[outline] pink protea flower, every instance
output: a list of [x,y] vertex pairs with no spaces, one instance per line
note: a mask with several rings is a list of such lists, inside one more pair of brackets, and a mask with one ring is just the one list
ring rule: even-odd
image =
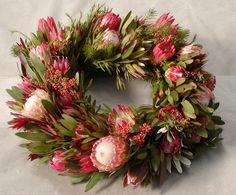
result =
[[46,50],[48,46],[46,43],[42,43],[42,44],[35,47],[32,47],[30,50],[30,54],[33,54],[39,58],[40,58],[40,60],[44,61],[46,56]]
[[120,137],[127,138],[127,135],[128,137],[130,131],[135,124],[135,117],[133,112],[131,108],[126,106],[122,104],[120,105],[118,105],[118,110],[117,112],[114,108],[113,111],[113,112],[108,115],[108,125],[112,126],[111,127],[111,132],[112,134],[120,136]]
[[203,75],[207,75],[208,77],[209,78],[205,81],[204,85],[209,89],[212,91],[214,90],[216,82],[216,79],[214,75],[210,73],[205,70],[201,70],[201,72]]
[[24,115],[26,117],[37,120],[41,120],[44,116],[46,111],[43,106],[42,104],[42,100],[44,99],[49,100],[49,94],[43,90],[41,89],[36,89],[26,101],[22,111],[22,115]]
[[97,170],[98,169],[94,166],[93,165],[93,164],[91,160],[90,155],[85,155],[87,156],[83,156],[78,162],[79,168],[80,166],[79,172],[82,173],[87,173],[92,172]]
[[67,170],[65,166],[67,165],[67,162],[61,159],[65,158],[64,157],[63,152],[66,152],[63,150],[57,150],[56,152],[55,150],[53,157],[49,162],[50,167],[55,170],[59,172],[66,172]]
[[106,30],[104,35],[102,39],[102,43],[104,47],[105,46],[110,45],[110,44],[114,46],[118,46],[120,44],[120,40],[119,35],[116,31],[112,30]]
[[172,121],[176,123],[178,123],[182,120],[184,119],[184,118],[180,111],[174,106],[173,106],[167,105],[169,106],[166,106],[160,109],[158,113],[158,118],[163,121],[171,120]]
[[141,168],[140,166],[136,167],[129,168],[124,177],[123,182],[123,186],[126,187],[127,185],[131,185],[135,187],[139,186],[144,180],[148,173],[148,172],[147,168],[141,165]]
[[198,52],[199,55],[202,48],[202,47],[198,45],[194,45],[190,44],[192,45],[188,45],[184,47],[182,47],[178,53],[180,55],[185,55],[190,54],[194,52]]
[[179,66],[171,66],[165,73],[165,77],[166,77],[170,80],[175,83],[179,78],[183,78],[185,75],[185,69],[183,67]]
[[56,58],[58,59],[53,60],[53,62],[51,62],[52,66],[54,69],[55,70],[60,72],[63,73],[67,72],[70,68],[68,59],[63,56],[61,57]]
[[121,139],[117,137],[109,135],[101,138],[93,144],[92,152],[90,157],[93,163],[93,164],[98,170],[103,171],[107,171],[109,172],[114,170],[118,167],[125,163],[125,157],[127,156],[128,152],[128,148],[126,142],[125,142]]
[[60,106],[62,107],[66,107],[72,105],[73,101],[73,97],[68,93],[64,94],[60,94],[57,98],[57,101]]
[[174,45],[170,42],[168,42],[164,41],[160,43],[155,46],[152,51],[152,60],[155,65],[160,64],[163,60],[167,60],[172,57],[175,53],[175,49]]
[[30,119],[23,116],[19,114],[13,113],[11,114],[16,117],[14,118],[10,121],[7,123],[12,127],[10,128],[16,129],[20,129],[26,125],[30,120]]
[[100,27],[104,29],[108,29],[107,28],[111,30],[117,30],[121,22],[121,17],[120,19],[119,15],[117,15],[111,12],[106,13],[104,16],[103,16],[101,20]]
[[208,106],[211,101],[214,101],[215,98],[214,95],[210,89],[206,87],[202,87],[202,89],[201,90],[197,90],[197,100],[201,105]]
[[75,141],[80,141],[86,137],[84,131],[85,127],[84,126],[81,122],[79,122],[76,128],[75,133],[75,137],[72,139]]
[[42,19],[39,20],[38,25],[38,30],[41,31],[41,32],[49,35],[50,40],[57,40],[58,38],[58,34],[56,25],[54,19],[51,17],[47,17],[47,19],[46,20],[42,18]]
[[177,131],[172,131],[173,134],[172,139],[173,140],[169,140],[166,138],[165,137],[162,143],[162,148],[164,153],[172,156],[179,152],[180,146],[181,146],[180,141],[179,135],[178,135]]
[[26,77],[24,77],[22,82],[18,84],[18,87],[24,91],[24,92],[28,93],[32,93],[34,90],[34,89],[31,84],[30,79]]
[[169,16],[169,13],[166,13],[164,14],[158,19],[157,20],[153,25],[152,27],[156,29],[163,27],[168,27],[170,28],[170,32],[171,34],[175,34],[177,30],[178,25],[172,25],[175,19],[173,16]]

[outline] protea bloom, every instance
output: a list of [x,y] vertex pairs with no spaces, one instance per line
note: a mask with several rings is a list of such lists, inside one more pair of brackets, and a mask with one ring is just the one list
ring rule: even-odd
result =
[[206,80],[204,84],[206,87],[212,91],[214,90],[216,82],[216,79],[214,75],[210,73],[205,70],[201,70],[201,72],[203,75],[207,75],[208,78]]
[[177,26],[179,25],[172,25],[175,19],[173,16],[169,16],[169,13],[166,13],[164,14],[158,19],[157,20],[153,25],[152,27],[155,29],[162,28],[160,27],[165,27],[170,28],[170,32],[171,34],[175,34],[177,29]]
[[62,107],[66,107],[72,105],[73,99],[73,97],[68,93],[64,94],[62,94],[57,97],[57,101],[60,106]]
[[63,154],[64,150],[58,150],[56,151],[55,151],[53,156],[51,160],[49,162],[50,167],[55,170],[59,172],[66,172],[67,170],[65,166],[67,165],[67,162],[65,160],[61,160],[65,157],[64,156]]
[[188,45],[180,49],[181,50],[177,53],[180,55],[185,55],[190,54],[194,52],[197,52],[199,55],[202,48],[202,47],[198,45],[194,45],[190,44],[192,45]]
[[117,15],[111,12],[106,13],[104,16],[103,16],[101,20],[100,27],[104,29],[108,29],[107,28],[111,30],[117,30],[120,24],[121,20],[122,19],[118,16],[120,15]]
[[166,106],[162,108],[161,108],[158,113],[158,118],[163,121],[167,121],[170,120],[176,123],[178,123],[182,120],[184,119],[184,118],[180,111],[174,106]]
[[111,132],[112,134],[120,136],[124,138],[128,138],[126,137],[128,136],[130,131],[135,124],[135,118],[134,113],[133,113],[131,108],[126,106],[122,104],[120,105],[118,105],[118,111],[114,109],[113,110],[108,116],[108,123],[111,127]]
[[90,158],[90,155],[85,155],[87,156],[84,156],[81,158],[80,159],[78,162],[79,168],[80,166],[79,172],[82,173],[87,173],[92,172],[97,170],[97,168],[93,166],[93,164]]
[[183,67],[179,66],[171,66],[165,73],[165,77],[166,77],[170,80],[175,83],[179,78],[183,78],[185,75],[185,69]]
[[197,100],[201,105],[208,106],[211,101],[214,101],[215,98],[214,95],[210,89],[206,87],[202,87],[202,89],[201,90],[197,90]]
[[84,128],[85,128],[83,124],[80,122],[79,122],[76,128],[75,133],[75,137],[72,139],[75,141],[80,141],[86,137],[85,135]]
[[106,30],[104,35],[102,39],[102,43],[104,47],[105,46],[110,45],[110,44],[114,46],[118,46],[120,44],[120,40],[119,35],[116,31],[112,30]]
[[172,131],[173,135],[171,140],[168,140],[166,136],[166,139],[165,137],[162,143],[162,149],[164,153],[172,156],[179,152],[180,146],[181,146],[180,143],[180,139],[178,135],[177,131]]
[[175,49],[174,45],[170,42],[169,42],[164,41],[160,43],[155,46],[152,51],[152,58],[153,62],[155,65],[160,64],[163,60],[167,60],[172,57],[175,53]]
[[59,71],[62,73],[63,73],[67,72],[70,68],[68,59],[63,56],[61,57],[56,58],[58,59],[53,60],[53,62],[51,63],[53,67],[54,70]]
[[33,54],[39,58],[40,58],[40,60],[44,61],[46,56],[46,51],[47,47],[48,47],[46,43],[42,43],[42,44],[35,47],[32,47],[30,50],[30,54]]
[[46,111],[43,106],[42,104],[42,100],[44,99],[49,100],[49,96],[48,93],[41,89],[36,89],[26,101],[22,111],[22,115],[24,115],[26,117],[31,118],[37,120],[41,120],[44,116]]
[[93,144],[92,152],[90,157],[93,163],[93,164],[98,170],[103,171],[107,171],[109,172],[114,170],[118,167],[125,163],[125,157],[127,156],[128,152],[128,148],[126,142],[125,142],[121,139],[117,137],[109,135],[101,138]]
[[31,84],[30,79],[26,77],[24,77],[22,82],[18,84],[18,87],[24,91],[24,92],[28,93],[32,93],[34,90],[34,89]]
[[124,177],[123,182],[123,186],[126,187],[127,185],[131,185],[135,187],[141,184],[144,180],[148,173],[147,166],[143,165],[139,165],[134,167],[128,169],[128,170]]
[[46,20],[42,18],[42,19],[39,20],[38,25],[38,30],[41,31],[41,32],[49,35],[50,40],[57,40],[58,38],[57,28],[54,20],[52,17],[47,17],[47,19]]

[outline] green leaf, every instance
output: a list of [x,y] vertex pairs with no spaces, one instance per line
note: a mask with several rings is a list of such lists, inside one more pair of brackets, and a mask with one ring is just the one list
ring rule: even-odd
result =
[[105,174],[101,172],[94,172],[88,182],[85,188],[85,192],[86,192],[93,188],[98,182],[104,178]]
[[191,162],[188,158],[181,156],[179,159],[181,163],[187,166],[190,166],[191,164]]
[[127,48],[129,49],[125,50],[121,57],[123,59],[125,59],[129,57],[132,53],[134,49],[135,48]]
[[208,137],[208,133],[206,129],[197,129],[197,132],[196,130],[197,135],[201,136],[202,137],[207,138]]
[[179,96],[177,92],[175,91],[171,91],[170,95],[171,95],[174,101],[177,102],[179,100]]
[[195,113],[194,108],[191,103],[187,100],[185,100],[181,103],[184,109],[184,113],[187,117],[195,119],[196,117]]
[[178,86],[184,83],[186,80],[185,78],[179,78],[176,82],[176,86]]
[[[124,28],[124,26],[127,22],[128,24],[131,23],[127,21],[130,20],[130,17],[132,13],[132,11],[130,11],[122,21],[122,23],[120,25],[119,29],[120,33]],[[126,26],[127,26],[127,25],[126,24]]]
[[24,96],[23,95],[23,90],[22,90],[19,88],[15,86],[14,86],[10,89],[8,89],[6,90],[9,95],[14,99],[17,101],[22,103],[23,101]]
[[71,131],[67,129],[58,123],[56,123],[55,126],[60,132],[62,135],[66,136],[70,136],[70,137],[74,136],[75,132],[73,131]]
[[152,166],[154,171],[157,172],[160,166],[161,161],[160,156],[160,154],[159,156],[156,150],[157,149],[153,147],[151,151],[151,164]]
[[28,140],[37,141],[47,141],[52,139],[51,137],[43,133],[39,133],[25,132],[18,132],[14,135],[16,135],[20,137]]
[[55,105],[51,102],[47,100],[42,100],[42,104],[46,110],[47,110],[55,114],[58,114],[59,112],[58,108],[55,106],[57,105]]
[[65,120],[60,120],[61,123],[68,129],[73,131],[73,129],[74,131],[77,125],[77,121],[72,117],[68,115],[64,114],[62,114],[62,116],[64,119]]
[[142,151],[141,151],[137,154],[134,156],[138,159],[142,159],[141,160],[146,158],[147,156],[147,152],[148,151],[144,150]]
[[173,159],[173,161],[176,169],[181,175],[182,173],[182,169],[179,159],[178,160],[175,156]]
[[33,54],[30,54],[31,61],[33,66],[43,81],[43,76],[46,69],[45,66],[40,59],[41,58],[39,58]]
[[52,149],[52,145],[50,144],[46,144],[42,142],[31,142],[33,143],[26,144],[22,144],[19,146],[26,148],[31,152],[34,154],[43,155],[50,153]]
[[184,84],[177,87],[176,90],[178,93],[184,93],[190,90],[195,89],[197,88],[195,87],[197,87],[195,83],[192,82],[188,84]]

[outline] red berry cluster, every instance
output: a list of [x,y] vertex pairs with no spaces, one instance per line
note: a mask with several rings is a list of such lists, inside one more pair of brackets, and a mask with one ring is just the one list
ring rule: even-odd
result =
[[139,126],[139,133],[131,138],[131,140],[132,140],[138,144],[139,145],[141,145],[146,141],[144,140],[147,134],[151,132],[152,128],[152,126],[148,125],[145,123],[142,124],[144,125]]

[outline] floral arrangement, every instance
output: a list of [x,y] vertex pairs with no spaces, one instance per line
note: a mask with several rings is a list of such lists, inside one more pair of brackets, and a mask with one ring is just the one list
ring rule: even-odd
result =
[[[29,160],[37,159],[41,162],[47,162],[50,167],[63,175],[70,176],[73,183],[86,182],[85,192],[89,190],[105,177],[115,177],[123,173],[123,185],[147,185],[158,175],[162,183],[165,175],[174,168],[181,174],[183,166],[190,166],[192,159],[203,152],[207,148],[215,147],[222,139],[220,135],[223,130],[217,126],[225,124],[214,112],[220,104],[215,102],[213,91],[215,87],[215,76],[204,70],[203,66],[206,62],[206,54],[202,53],[202,46],[194,43],[195,39],[188,41],[189,31],[181,28],[178,24],[174,24],[174,18],[168,14],[164,14],[153,23],[156,13],[152,9],[143,17],[132,16],[130,11],[123,19],[104,6],[93,6],[86,18],[75,20],[68,16],[71,21],[70,25],[55,24],[54,18],[39,19],[38,29],[30,38],[26,36],[12,47],[13,55],[19,57],[21,64],[19,69],[22,82],[6,91],[15,99],[6,103],[14,111],[13,118],[9,123],[11,127],[18,130],[16,135],[29,141],[20,145],[30,151]],[[87,93],[92,85],[92,81],[99,75],[110,75],[116,79],[118,89],[125,90],[125,80],[138,79],[147,81],[152,89],[153,104],[136,107],[120,105],[113,109],[105,105],[98,105]]]

